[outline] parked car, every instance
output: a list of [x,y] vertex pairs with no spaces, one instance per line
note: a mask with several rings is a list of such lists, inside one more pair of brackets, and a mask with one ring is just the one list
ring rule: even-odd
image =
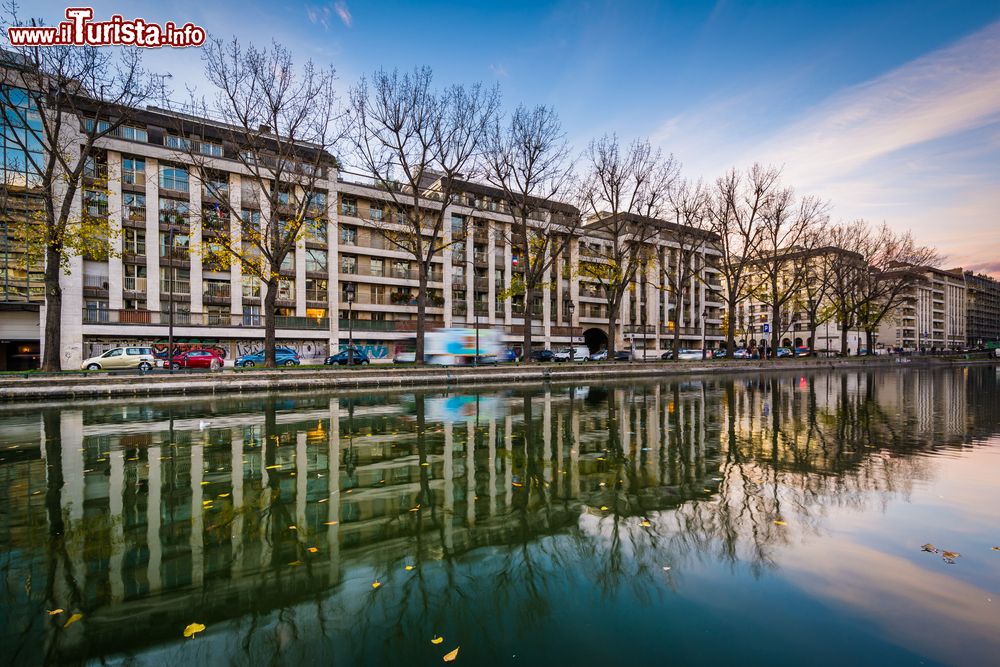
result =
[[665,360],[669,360],[673,359],[673,350],[671,349],[666,351],[661,354],[661,359]]
[[734,350],[733,359],[749,359],[753,357],[752,353],[748,350],[744,348],[739,348]]
[[799,346],[795,348],[795,356],[810,356],[810,351],[808,346]]
[[712,349],[711,354],[712,358],[724,358],[727,356],[727,352],[726,348],[717,348],[713,350]]
[[554,360],[554,354],[552,350],[548,349],[544,349],[542,350],[536,350],[532,351],[531,356],[532,360],[539,362],[546,362]]
[[224,360],[217,351],[201,349],[202,350],[190,350],[174,355],[171,365],[173,369],[190,368],[206,368],[214,370],[224,367]]
[[84,360],[81,365],[82,370],[107,370],[137,368],[144,371],[150,370],[156,364],[151,347],[121,347],[112,349],[100,355]]
[[699,349],[680,349],[678,355],[678,360],[703,360],[703,351]]
[[590,356],[589,348],[585,346],[573,346],[575,347],[561,349],[555,352],[554,357],[554,361],[569,361],[573,360],[578,361],[586,361]]
[[630,361],[634,358],[630,351],[620,350],[615,352],[614,359],[616,361]]
[[[293,349],[282,347],[275,347],[275,361],[278,366],[297,366],[301,363],[298,355]],[[262,366],[264,363],[264,351],[262,350],[255,353],[240,356],[236,359],[235,366],[240,367],[247,367]]]
[[513,362],[518,361],[519,357],[515,350],[508,348],[504,348],[496,355],[498,362],[501,363]]
[[589,359],[592,361],[606,361],[608,357],[607,349],[601,350],[590,355]]
[[325,365],[368,365],[370,360],[366,352],[358,346],[353,346],[353,356],[350,349],[344,349],[337,353],[326,358],[324,362]]
[[791,349],[786,347],[779,347],[776,351],[776,357],[779,358],[792,357],[793,353]]

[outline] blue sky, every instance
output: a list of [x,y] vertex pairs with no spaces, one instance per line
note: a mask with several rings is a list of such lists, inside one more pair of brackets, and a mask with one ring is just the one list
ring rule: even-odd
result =
[[[259,44],[275,39],[291,47],[296,54],[336,66],[345,88],[361,74],[380,67],[433,66],[439,82],[499,82],[507,106],[544,103],[557,108],[572,142],[581,149],[592,136],[614,131],[626,139],[645,135],[679,158],[687,176],[711,180],[729,167],[763,161],[783,166],[786,183],[832,201],[834,219],[863,217],[913,231],[921,242],[938,246],[946,256],[945,265],[975,267],[1000,276],[1000,0],[750,2],[737,0],[652,2],[364,2],[360,0],[277,4],[256,0],[234,3],[179,0],[165,5],[94,2],[96,19],[119,13],[159,21],[196,22],[214,36],[236,35]],[[148,65],[173,74],[178,99],[186,96],[185,85],[203,86],[197,50],[149,52]],[[35,2],[32,11],[51,24],[61,19],[64,3]]]

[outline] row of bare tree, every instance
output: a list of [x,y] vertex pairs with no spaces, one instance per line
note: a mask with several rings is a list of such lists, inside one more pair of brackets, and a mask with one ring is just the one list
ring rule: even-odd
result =
[[[934,255],[907,236],[861,222],[830,227],[825,204],[780,185],[778,170],[757,165],[744,172],[733,170],[711,185],[683,180],[676,161],[643,139],[624,146],[614,134],[593,140],[578,157],[572,151],[555,110],[544,106],[501,111],[499,90],[478,84],[437,87],[429,67],[406,72],[379,70],[352,85],[344,101],[337,96],[335,71],[309,62],[297,67],[289,50],[277,43],[263,49],[233,40],[207,42],[202,55],[212,94],[191,100],[170,130],[181,138],[176,147],[185,151],[191,180],[209,198],[190,218],[192,232],[206,256],[224,254],[232,268],[264,283],[265,366],[273,366],[280,268],[304,235],[326,230],[328,177],[342,167],[336,155],[342,154],[386,194],[382,218],[372,222],[391,248],[406,253],[417,266],[416,360],[422,360],[432,266],[454,239],[450,233],[452,206],[475,206],[468,194],[478,180],[513,221],[494,232],[508,235],[521,275],[498,296],[524,298],[524,351],[532,350],[532,302],[566,270],[556,262],[568,255],[570,240],[584,233],[600,238],[571,270],[603,287],[608,315],[609,352],[613,355],[621,306],[641,274],[657,289],[669,292],[677,314],[695,287],[706,290],[709,264],[721,273],[730,353],[734,346],[738,307],[752,297],[771,306],[773,323],[806,292],[814,297],[813,327],[830,317],[873,331],[902,297],[910,274],[889,271],[899,263],[927,263]],[[163,78],[143,68],[137,51],[66,47],[27,47],[8,60],[2,92],[8,122],[26,131],[8,133],[26,154],[28,181],[5,178],[4,195],[21,187],[41,193],[45,204],[35,215],[8,220],[8,227],[30,247],[24,261],[44,264],[46,299],[43,369],[60,369],[62,291],[59,278],[73,257],[92,251],[96,238],[113,254],[118,246],[105,217],[73,213],[96,148],[137,117],[146,103],[165,96]],[[253,197],[255,213],[242,216],[213,146],[221,144],[243,173],[240,198]],[[810,253],[833,244],[860,258],[849,271],[832,255]],[[663,258],[652,242],[659,237],[672,242]],[[787,248],[804,251],[790,272]],[[668,270],[651,275],[649,268],[659,258]],[[6,24],[24,25],[11,6]],[[679,326],[674,327],[674,349],[679,346]],[[885,277],[899,275],[897,286]]]

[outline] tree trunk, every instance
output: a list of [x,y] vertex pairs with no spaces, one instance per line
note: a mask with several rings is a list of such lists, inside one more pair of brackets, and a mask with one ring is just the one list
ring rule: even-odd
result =
[[[526,278],[524,287],[524,314],[523,349],[522,358],[524,362],[529,363],[534,362],[531,356],[532,342],[532,323],[533,319],[532,310],[532,305],[534,289]],[[527,266],[526,268],[526,276],[527,278]]]
[[674,322],[674,327],[672,347],[673,353],[673,361],[678,361],[680,347],[679,340],[680,336],[679,331],[679,314],[683,309],[683,298],[679,292],[675,311]]
[[815,321],[815,318],[811,318],[809,324],[810,338],[809,351],[811,356],[815,355],[816,351],[816,341],[818,326]]
[[779,329],[781,310],[780,306],[775,299],[775,302],[771,309],[771,344],[773,359],[777,360],[777,351],[779,347],[781,331]]
[[841,319],[841,356],[848,356],[848,326],[845,319]]
[[51,247],[47,250],[44,276],[46,300],[46,311],[44,327],[44,348],[42,370],[49,372],[57,372],[61,370],[61,321],[62,291],[60,283],[61,271],[60,261],[61,257],[59,250]]
[[732,359],[735,351],[735,334],[736,306],[735,301],[731,300],[727,304],[727,358]]
[[278,288],[278,281],[277,277],[269,277],[267,284],[267,289],[264,301],[265,332],[264,345],[264,368],[274,368],[276,365],[276,356],[275,352],[276,338],[276,304]]
[[417,306],[417,316],[415,350],[415,364],[420,365],[424,365],[424,348],[426,325],[426,297],[427,275],[427,267],[425,261],[418,261],[418,283]]
[[607,356],[609,361],[613,360],[616,348],[618,309],[614,308],[609,301],[608,328],[608,339]]
[[874,348],[874,329],[866,329],[866,338],[867,354],[872,355],[875,353]]

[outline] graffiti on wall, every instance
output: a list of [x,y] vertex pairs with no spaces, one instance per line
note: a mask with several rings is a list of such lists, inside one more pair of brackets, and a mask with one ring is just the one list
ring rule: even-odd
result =
[[[366,353],[369,359],[384,359],[389,357],[389,353],[387,345],[382,342],[360,341],[355,341],[354,344]],[[339,343],[339,351],[345,351],[348,346],[347,341]]]
[[[210,349],[216,352],[224,359],[234,359],[239,356],[263,350],[263,341],[250,339],[222,340],[215,338],[177,337],[174,341],[174,355],[190,350]],[[167,359],[167,339],[159,338],[154,340],[131,338],[97,337],[85,339],[86,356],[96,356],[116,347],[141,345],[151,347],[156,358]],[[277,345],[293,349],[302,358],[307,359],[325,357],[329,348],[327,341],[303,340],[278,340]]]

